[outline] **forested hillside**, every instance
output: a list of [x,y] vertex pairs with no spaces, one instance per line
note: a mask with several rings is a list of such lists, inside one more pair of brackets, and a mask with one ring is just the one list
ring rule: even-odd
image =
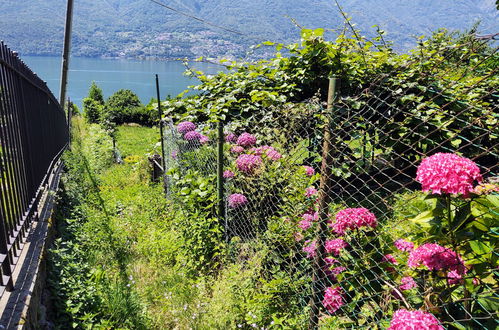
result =
[[[168,58],[183,57],[245,55],[248,46],[266,40],[290,42],[298,31],[291,19],[295,19],[299,25],[311,28],[323,27],[338,29],[342,27],[342,19],[333,1],[319,0],[310,1],[304,0],[240,0],[235,7],[233,0],[163,0],[165,4],[186,13],[242,33],[231,33],[178,14],[148,0],[107,0],[101,1],[81,0],[75,2],[73,45],[73,54],[77,56],[106,57],[164,57]],[[410,49],[414,44],[414,35],[428,34],[437,28],[468,29],[475,21],[481,20],[481,31],[490,33],[498,31],[497,14],[493,0],[442,0],[438,1],[422,0],[403,0],[399,1],[375,0],[370,1],[352,0],[343,0],[339,2],[363,31],[376,24],[387,32],[389,40],[393,40],[399,50]],[[27,2],[12,0],[2,0],[0,7],[0,38],[6,41],[10,47],[25,55],[55,55],[61,52],[64,26],[65,0],[34,0]]]

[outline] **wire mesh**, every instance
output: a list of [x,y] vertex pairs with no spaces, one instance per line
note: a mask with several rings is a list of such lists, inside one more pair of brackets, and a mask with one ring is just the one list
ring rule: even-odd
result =
[[[478,59],[473,52],[463,52],[463,48],[449,49],[445,55],[418,71],[394,70],[391,74],[372,78],[368,88],[360,90],[338,86],[333,108],[324,106],[321,94],[305,102],[250,114],[233,115],[224,122],[224,187],[223,214],[218,213],[226,242],[225,262],[238,262],[249,265],[254,255],[260,256],[260,286],[255,289],[272,302],[272,309],[294,317],[298,328],[384,328],[412,317],[423,324],[461,329],[498,327],[497,244],[499,220],[499,168],[497,70],[497,49],[491,49],[487,56]],[[217,131],[213,124],[185,122],[175,125],[170,121],[165,134],[166,157],[165,162],[171,197],[180,203],[190,191],[175,188],[173,184],[194,169],[196,175],[210,177],[214,186],[217,174]],[[261,324],[273,324],[270,318]],[[467,62],[467,70],[459,67]]]

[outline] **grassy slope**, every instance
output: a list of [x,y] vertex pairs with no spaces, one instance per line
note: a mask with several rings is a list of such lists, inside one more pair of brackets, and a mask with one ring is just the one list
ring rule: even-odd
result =
[[151,292],[157,293],[149,287],[154,286],[159,272],[156,268],[163,268],[164,256],[172,256],[168,252],[169,247],[175,247],[175,235],[170,234],[167,208],[161,186],[149,184],[148,162],[146,153],[150,152],[157,140],[157,131],[151,128],[123,126],[119,128],[117,145],[125,156],[130,156],[123,165],[107,163],[110,141],[96,125],[90,127],[81,120],[75,119],[72,152],[66,155],[67,172],[63,178],[64,186],[61,196],[58,229],[60,238],[56,242],[50,255],[51,279],[50,284],[56,310],[51,317],[58,328],[83,327],[93,324],[99,327],[126,328],[155,328],[154,316],[147,312],[148,306],[152,301]]

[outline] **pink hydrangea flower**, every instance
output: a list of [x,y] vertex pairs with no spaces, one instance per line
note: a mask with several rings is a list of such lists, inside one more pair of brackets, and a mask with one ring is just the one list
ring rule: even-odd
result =
[[262,155],[269,150],[276,150],[271,146],[265,145],[263,146],[258,147],[254,147],[250,149],[249,148],[249,152],[254,154],[257,155],[261,156]]
[[341,288],[342,287],[328,287],[330,288],[326,288],[324,296],[322,303],[329,313],[333,313],[337,311],[340,307],[344,305],[343,292]]
[[388,330],[409,330],[413,329],[430,330],[444,330],[437,318],[429,313],[418,310],[414,311],[410,311],[403,309],[398,309],[393,315]]
[[310,221],[306,220],[301,220],[300,222],[299,220],[298,227],[301,228],[302,230],[306,230],[310,228],[312,224]]
[[470,159],[450,153],[438,153],[422,160],[421,164],[418,166],[416,180],[422,184],[422,190],[426,192],[430,191],[435,194],[460,194],[467,196],[473,189],[473,185],[474,181],[481,182],[482,178],[479,167]]
[[331,271],[334,275],[337,275],[345,271],[346,269],[346,267],[340,266],[338,267],[332,268]]
[[447,273],[447,281],[449,285],[459,284],[463,283],[463,277],[461,272],[460,274],[457,270],[453,270]]
[[413,278],[409,276],[401,278],[401,283],[402,283],[399,287],[401,291],[409,290],[417,287],[417,285]]
[[266,155],[268,159],[275,161],[280,159],[282,156],[278,151],[272,148],[272,149],[266,151]]
[[177,130],[179,133],[184,134],[188,132],[193,131],[196,129],[196,125],[194,123],[187,121],[183,121],[185,122],[180,122],[177,126]]
[[343,240],[339,238],[338,239],[328,240],[326,240],[325,245],[326,254],[327,253],[331,253],[336,256],[338,256],[339,255],[341,250],[349,246],[349,244]]
[[305,170],[306,175],[308,176],[312,176],[315,174],[315,170],[312,167],[308,166],[303,166],[303,167]]
[[237,136],[233,133],[227,133],[225,137],[225,141],[229,143],[235,143],[237,140]]
[[200,140],[202,136],[199,132],[195,131],[189,131],[184,134],[184,139],[188,141],[198,141]]
[[398,250],[402,251],[409,252],[413,250],[414,248],[414,243],[401,239],[399,239],[393,243]]
[[211,140],[208,137],[202,134],[201,135],[199,139],[199,141],[201,144],[205,144],[209,142]]
[[236,160],[236,165],[239,170],[245,173],[250,174],[251,174],[262,165],[262,160],[260,156],[248,154],[241,154]]
[[239,146],[235,145],[237,146],[232,146],[230,150],[231,152],[236,153],[240,153],[244,152],[244,148],[240,146]]
[[314,241],[307,240],[306,242],[305,240],[305,244],[302,250],[307,253],[307,258],[314,258],[316,255],[316,248],[317,248],[315,239]]
[[223,177],[226,178],[231,178],[235,176],[234,172],[230,170],[225,170],[223,173]]
[[252,146],[256,144],[256,137],[248,133],[243,133],[237,138],[237,142],[236,143],[240,146],[244,147],[248,147]]
[[387,254],[383,256],[382,261],[383,262],[390,263],[396,265],[398,264],[398,262],[391,254]]
[[365,208],[348,208],[339,211],[336,215],[335,220],[332,224],[333,230],[339,235],[344,235],[347,229],[355,229],[363,227],[368,227],[375,228],[377,225],[377,221],[375,215]]
[[228,198],[228,203],[229,207],[233,208],[237,208],[246,204],[248,201],[245,195],[237,193],[235,194],[231,194]]
[[307,212],[302,215],[302,219],[310,222],[317,221],[319,217],[318,212],[312,212],[314,213]]
[[312,186],[307,188],[306,187],[305,196],[307,197],[311,197],[317,194],[318,192],[316,188]]
[[457,253],[449,249],[434,243],[426,243],[417,248],[410,253],[407,264],[411,268],[416,268],[421,265],[426,266],[429,270],[436,271],[440,270],[455,271],[459,274],[463,274],[467,272],[466,268],[463,261]]

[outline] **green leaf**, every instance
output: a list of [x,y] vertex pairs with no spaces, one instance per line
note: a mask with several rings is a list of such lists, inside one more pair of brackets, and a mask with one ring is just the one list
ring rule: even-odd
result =
[[431,221],[435,218],[433,214],[433,210],[429,210],[421,213],[415,217],[411,219],[410,220],[424,227],[432,227],[432,225],[430,224],[430,220]]
[[479,255],[482,256],[491,252],[493,250],[489,246],[482,242],[483,241],[473,240],[475,241],[470,241],[469,244],[473,251]]

